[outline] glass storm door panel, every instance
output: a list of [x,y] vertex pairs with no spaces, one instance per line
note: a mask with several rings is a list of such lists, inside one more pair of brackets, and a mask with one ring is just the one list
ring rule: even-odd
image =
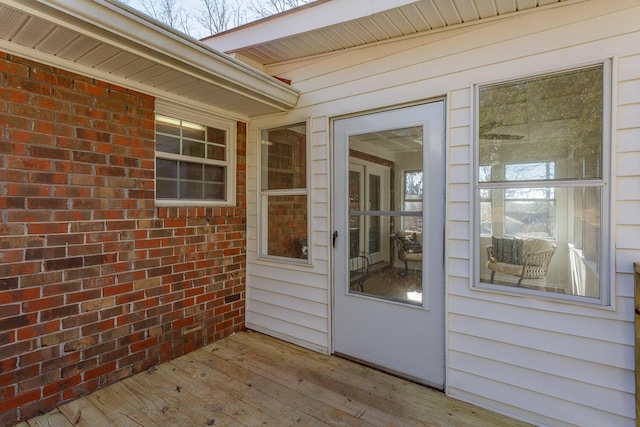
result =
[[337,235],[334,252],[334,351],[438,388],[444,387],[444,278],[443,263],[444,191],[444,101],[349,118],[334,121],[333,223]]

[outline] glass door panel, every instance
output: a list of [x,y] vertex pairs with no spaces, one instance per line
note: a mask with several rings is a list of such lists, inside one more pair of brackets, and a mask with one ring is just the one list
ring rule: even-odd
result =
[[[350,292],[361,294],[372,297],[421,306],[423,289],[422,270],[422,144],[423,134],[422,125],[349,136],[350,165],[349,180],[349,244]],[[411,170],[411,186],[405,183],[405,170]],[[400,176],[401,185],[393,186],[395,178]]]

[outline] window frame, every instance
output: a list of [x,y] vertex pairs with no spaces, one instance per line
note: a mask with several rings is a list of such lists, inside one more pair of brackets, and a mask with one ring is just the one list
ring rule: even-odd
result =
[[[310,184],[311,170],[310,122],[308,118],[276,125],[257,128],[257,204],[258,230],[257,259],[264,261],[274,261],[299,265],[312,265],[313,258],[311,225],[311,195]],[[305,127],[305,187],[288,189],[262,189],[262,167],[263,157],[262,148],[264,132],[275,130],[297,125],[304,123]],[[268,201],[270,196],[306,196],[307,236],[307,249],[306,258],[296,258],[267,254],[268,238],[268,215],[264,212],[268,212]],[[292,156],[296,158],[295,151]]]
[[[221,166],[225,167],[225,200],[187,199],[157,199],[157,191],[155,191],[155,206],[166,207],[201,206],[206,207],[227,206],[236,206],[236,169],[237,155],[236,144],[237,138],[236,121],[220,117],[209,112],[205,112],[195,107],[189,107],[161,100],[156,100],[156,106],[154,114],[154,175],[157,170],[157,159],[177,160],[200,164]],[[195,123],[225,131],[226,139],[226,161],[206,159],[179,154],[165,153],[155,149],[155,115],[160,115]],[[157,176],[154,176],[154,182],[157,186]]]
[[[472,227],[473,235],[471,239],[473,247],[472,274],[471,289],[501,294],[536,298],[553,301],[560,301],[593,307],[599,307],[611,310],[615,310],[615,270],[611,265],[614,255],[611,240],[613,201],[611,191],[613,146],[614,136],[613,132],[614,94],[616,65],[615,58],[608,58],[560,68],[538,70],[534,72],[494,80],[471,83],[472,104],[472,136],[474,157],[471,167],[471,176],[473,180],[472,209],[473,214]],[[539,180],[484,183],[480,181],[480,157],[479,112],[480,88],[488,86],[518,81],[524,79],[571,72],[594,66],[602,66],[602,117],[602,177],[598,179],[567,179],[555,181]],[[481,257],[480,238],[487,235],[481,235],[481,202],[485,200],[481,196],[481,190],[503,190],[518,188],[599,188],[601,196],[600,219],[600,232],[601,250],[599,256],[599,298],[549,292],[519,287],[509,287],[480,281],[480,263]],[[559,218],[556,214],[556,225]]]

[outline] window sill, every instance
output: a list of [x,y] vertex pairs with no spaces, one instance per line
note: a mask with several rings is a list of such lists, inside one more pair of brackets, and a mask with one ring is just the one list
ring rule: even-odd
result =
[[235,201],[217,201],[195,200],[155,200],[155,206],[158,207],[236,207]]

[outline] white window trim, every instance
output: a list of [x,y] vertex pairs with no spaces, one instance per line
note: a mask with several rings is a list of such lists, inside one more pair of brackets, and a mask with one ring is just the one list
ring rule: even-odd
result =
[[[177,104],[164,100],[156,100],[155,113],[220,129],[225,131],[226,137],[226,162],[203,159],[198,159],[200,163],[226,166],[226,180],[225,184],[226,200],[179,199],[172,200],[168,199],[155,199],[155,205],[161,207],[178,207],[191,206],[214,207],[227,207],[236,205],[236,168],[237,158],[236,143],[237,139],[236,122],[190,106]],[[161,158],[193,161],[194,159],[188,156],[178,155],[169,153],[160,155],[156,151],[155,158]]]
[[[310,118],[269,126],[265,126],[257,129],[257,199],[258,229],[257,259],[261,261],[269,261],[281,263],[310,266],[313,264],[313,247],[311,227],[312,227],[311,202],[311,193],[310,189],[311,179],[311,139]],[[263,131],[285,127],[297,123],[305,123],[306,129],[306,136],[305,140],[306,148],[305,152],[306,172],[306,176],[305,189],[290,189],[262,190],[262,151],[261,146],[263,142],[262,137]],[[268,215],[262,213],[268,212],[267,201],[268,196],[295,196],[298,195],[304,195],[307,199],[307,259],[276,256],[267,254],[265,244],[268,240]]]
[[[614,311],[616,307],[614,248],[612,244],[614,196],[611,183],[613,178],[613,155],[615,148],[615,136],[613,126],[616,115],[615,109],[617,57],[614,57],[550,69],[538,70],[508,78],[472,83],[470,87],[472,99],[470,105],[472,124],[471,128],[473,145],[472,180],[472,233],[471,242],[473,259],[471,265],[472,269],[470,286],[471,290],[515,296],[520,296],[550,301],[569,303]],[[546,292],[523,288],[512,288],[480,281],[480,247],[479,243],[481,226],[480,221],[480,191],[483,187],[479,180],[480,155],[479,150],[479,120],[478,107],[480,87],[549,74],[565,72],[594,65],[603,65],[603,101],[602,180],[595,182],[591,180],[578,180],[568,183],[541,181],[545,187],[580,187],[599,186],[602,190],[601,225],[600,235],[602,244],[600,255],[600,297],[596,298]],[[497,187],[518,187],[518,181],[504,183],[498,183]],[[536,186],[536,181],[528,181],[527,186]]]

